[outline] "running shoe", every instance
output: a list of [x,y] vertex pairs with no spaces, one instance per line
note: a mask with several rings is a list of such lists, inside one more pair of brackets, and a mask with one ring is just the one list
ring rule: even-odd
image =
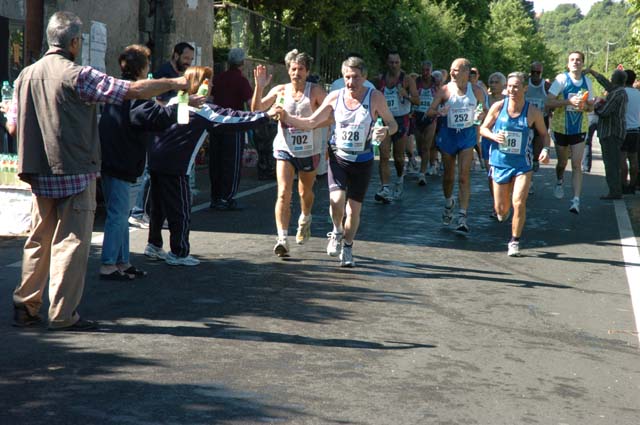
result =
[[409,160],[406,168],[408,173],[411,174],[417,174],[419,171],[419,166],[414,154]]
[[564,196],[564,192],[563,185],[562,183],[558,183],[554,188],[554,192],[553,193],[554,197],[558,199],[562,199]]
[[273,249],[275,255],[279,257],[285,257],[289,255],[289,246],[288,241],[286,237],[282,238],[278,238],[276,243]]
[[455,205],[455,201],[453,201],[451,205],[452,206],[447,207],[445,203],[445,205],[444,210],[442,216],[442,221],[444,225],[449,225],[451,222],[453,218],[453,212]]
[[508,244],[508,256],[511,257],[519,257],[521,256],[519,246],[519,241],[510,241]]
[[374,197],[376,201],[379,201],[385,204],[388,204],[392,202],[392,194],[388,186],[383,186],[381,190],[380,191],[376,193]]
[[342,248],[340,255],[340,263],[341,267],[353,267],[355,266],[355,262],[353,259],[352,250],[352,246],[349,246],[343,245]]
[[456,230],[456,232],[463,234],[468,234],[470,230],[468,224],[467,226],[466,216],[464,215],[459,215]]
[[184,256],[186,257],[181,257],[177,256],[171,252],[168,252],[165,261],[168,265],[175,266],[196,266],[200,264],[200,260],[190,255]]
[[310,229],[311,224],[312,220],[311,215],[306,222],[302,221],[302,215],[298,221],[298,226],[296,236],[296,243],[300,245],[304,244],[305,242],[309,240],[311,234]]
[[530,184],[529,191],[528,190],[529,195],[534,195],[535,189],[534,191],[534,186],[533,179]]
[[580,199],[576,197],[575,196],[571,202],[571,205],[569,209],[570,212],[575,214],[579,214],[580,210]]
[[403,192],[403,180],[400,180],[395,182],[393,194],[393,200],[397,200],[401,199]]
[[418,185],[421,186],[425,186],[427,182],[426,183],[426,178],[425,174],[420,174],[418,178]]
[[160,247],[158,247],[150,243],[148,243],[145,248],[144,253],[145,256],[151,259],[158,260],[165,260],[167,257],[167,252],[165,251]]
[[326,251],[329,256],[335,257],[339,255],[342,244],[343,233],[329,232],[328,234],[327,232],[328,242]]
[[149,227],[149,217],[146,215],[144,215],[140,217],[131,216],[128,218],[128,222],[130,226],[143,229],[148,229]]
[[511,213],[511,209],[510,208],[504,216],[497,215],[496,213],[496,217],[499,222],[502,223],[506,222],[510,217]]

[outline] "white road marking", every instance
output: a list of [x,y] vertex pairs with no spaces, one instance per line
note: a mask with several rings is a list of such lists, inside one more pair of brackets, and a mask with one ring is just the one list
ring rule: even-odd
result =
[[[614,203],[623,256],[628,283],[635,320],[636,327],[636,331],[640,331],[640,255],[637,242],[635,237],[626,206],[623,200],[616,200]],[[640,341],[640,333],[638,336]]]

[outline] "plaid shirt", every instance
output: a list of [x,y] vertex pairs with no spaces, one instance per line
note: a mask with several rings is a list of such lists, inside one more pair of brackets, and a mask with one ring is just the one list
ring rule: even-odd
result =
[[[79,97],[84,101],[90,103],[104,103],[121,104],[130,86],[130,81],[117,79],[107,75],[89,66],[85,66],[80,72],[76,84],[76,90]],[[34,175],[27,178],[31,186],[32,192],[37,196],[51,198],[61,198],[77,194],[86,189],[90,182],[98,177],[100,173],[88,173],[76,175]],[[7,122],[15,125],[17,121],[17,99],[15,93],[10,108],[7,114]]]

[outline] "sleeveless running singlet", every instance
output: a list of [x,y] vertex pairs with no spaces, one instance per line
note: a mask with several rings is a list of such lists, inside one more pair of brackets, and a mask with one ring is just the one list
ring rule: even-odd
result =
[[528,82],[528,87],[525,96],[525,100],[538,109],[542,112],[544,116],[547,116],[545,109],[547,94],[545,87],[545,83],[543,79],[537,86],[532,83],[530,78]]
[[[301,130],[288,126],[284,127],[280,123],[273,145],[274,151],[285,151],[291,154],[291,156],[301,158],[312,156],[320,153],[322,148],[321,130]],[[284,92],[284,105],[282,106],[290,115],[294,116],[307,117],[312,115],[312,111],[310,95],[312,83],[307,82],[305,88],[303,96],[297,101],[293,100],[292,91],[293,87],[292,84],[286,84]]]
[[371,95],[374,89],[368,88],[363,100],[359,107],[352,110],[347,107],[344,98],[345,90],[343,87],[339,93],[334,108],[335,131],[330,142],[331,147],[334,148],[335,155],[350,162],[363,162],[371,160],[374,156],[371,143],[370,135],[373,124],[373,119],[371,113]]
[[471,83],[467,83],[467,89],[465,94],[461,96],[457,94],[457,86],[455,82],[449,82],[450,92],[450,96],[446,103],[449,107],[447,118],[447,128],[461,130],[473,126],[475,110],[477,102]]
[[405,74],[402,72],[399,77],[397,84],[391,88],[387,87],[385,76],[383,74],[380,80],[381,82],[379,90],[383,93],[390,111],[394,117],[399,117],[407,115],[411,112],[411,103],[408,99],[400,98],[399,90],[403,83]]
[[508,113],[509,98],[505,98],[503,105],[494,125],[493,130],[494,133],[505,132],[506,143],[492,143],[490,147],[490,165],[502,168],[526,169],[532,167],[533,143],[533,132],[528,125],[527,117],[529,104],[526,100],[525,104],[519,116],[515,117],[511,117]]
[[[554,111],[552,122],[552,131],[567,135],[573,135],[588,132],[588,113],[576,109],[572,106],[560,106]],[[562,92],[558,94],[557,99],[567,99],[574,96],[581,90],[589,90],[586,77],[582,77],[577,86],[570,77],[569,73],[565,72],[566,83]]]

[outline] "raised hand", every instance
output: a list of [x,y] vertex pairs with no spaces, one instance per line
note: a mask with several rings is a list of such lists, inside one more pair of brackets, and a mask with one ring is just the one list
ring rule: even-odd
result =
[[268,85],[269,85],[273,77],[273,74],[267,74],[267,70],[266,66],[262,65],[258,65],[254,70],[254,81],[256,88],[264,89]]

